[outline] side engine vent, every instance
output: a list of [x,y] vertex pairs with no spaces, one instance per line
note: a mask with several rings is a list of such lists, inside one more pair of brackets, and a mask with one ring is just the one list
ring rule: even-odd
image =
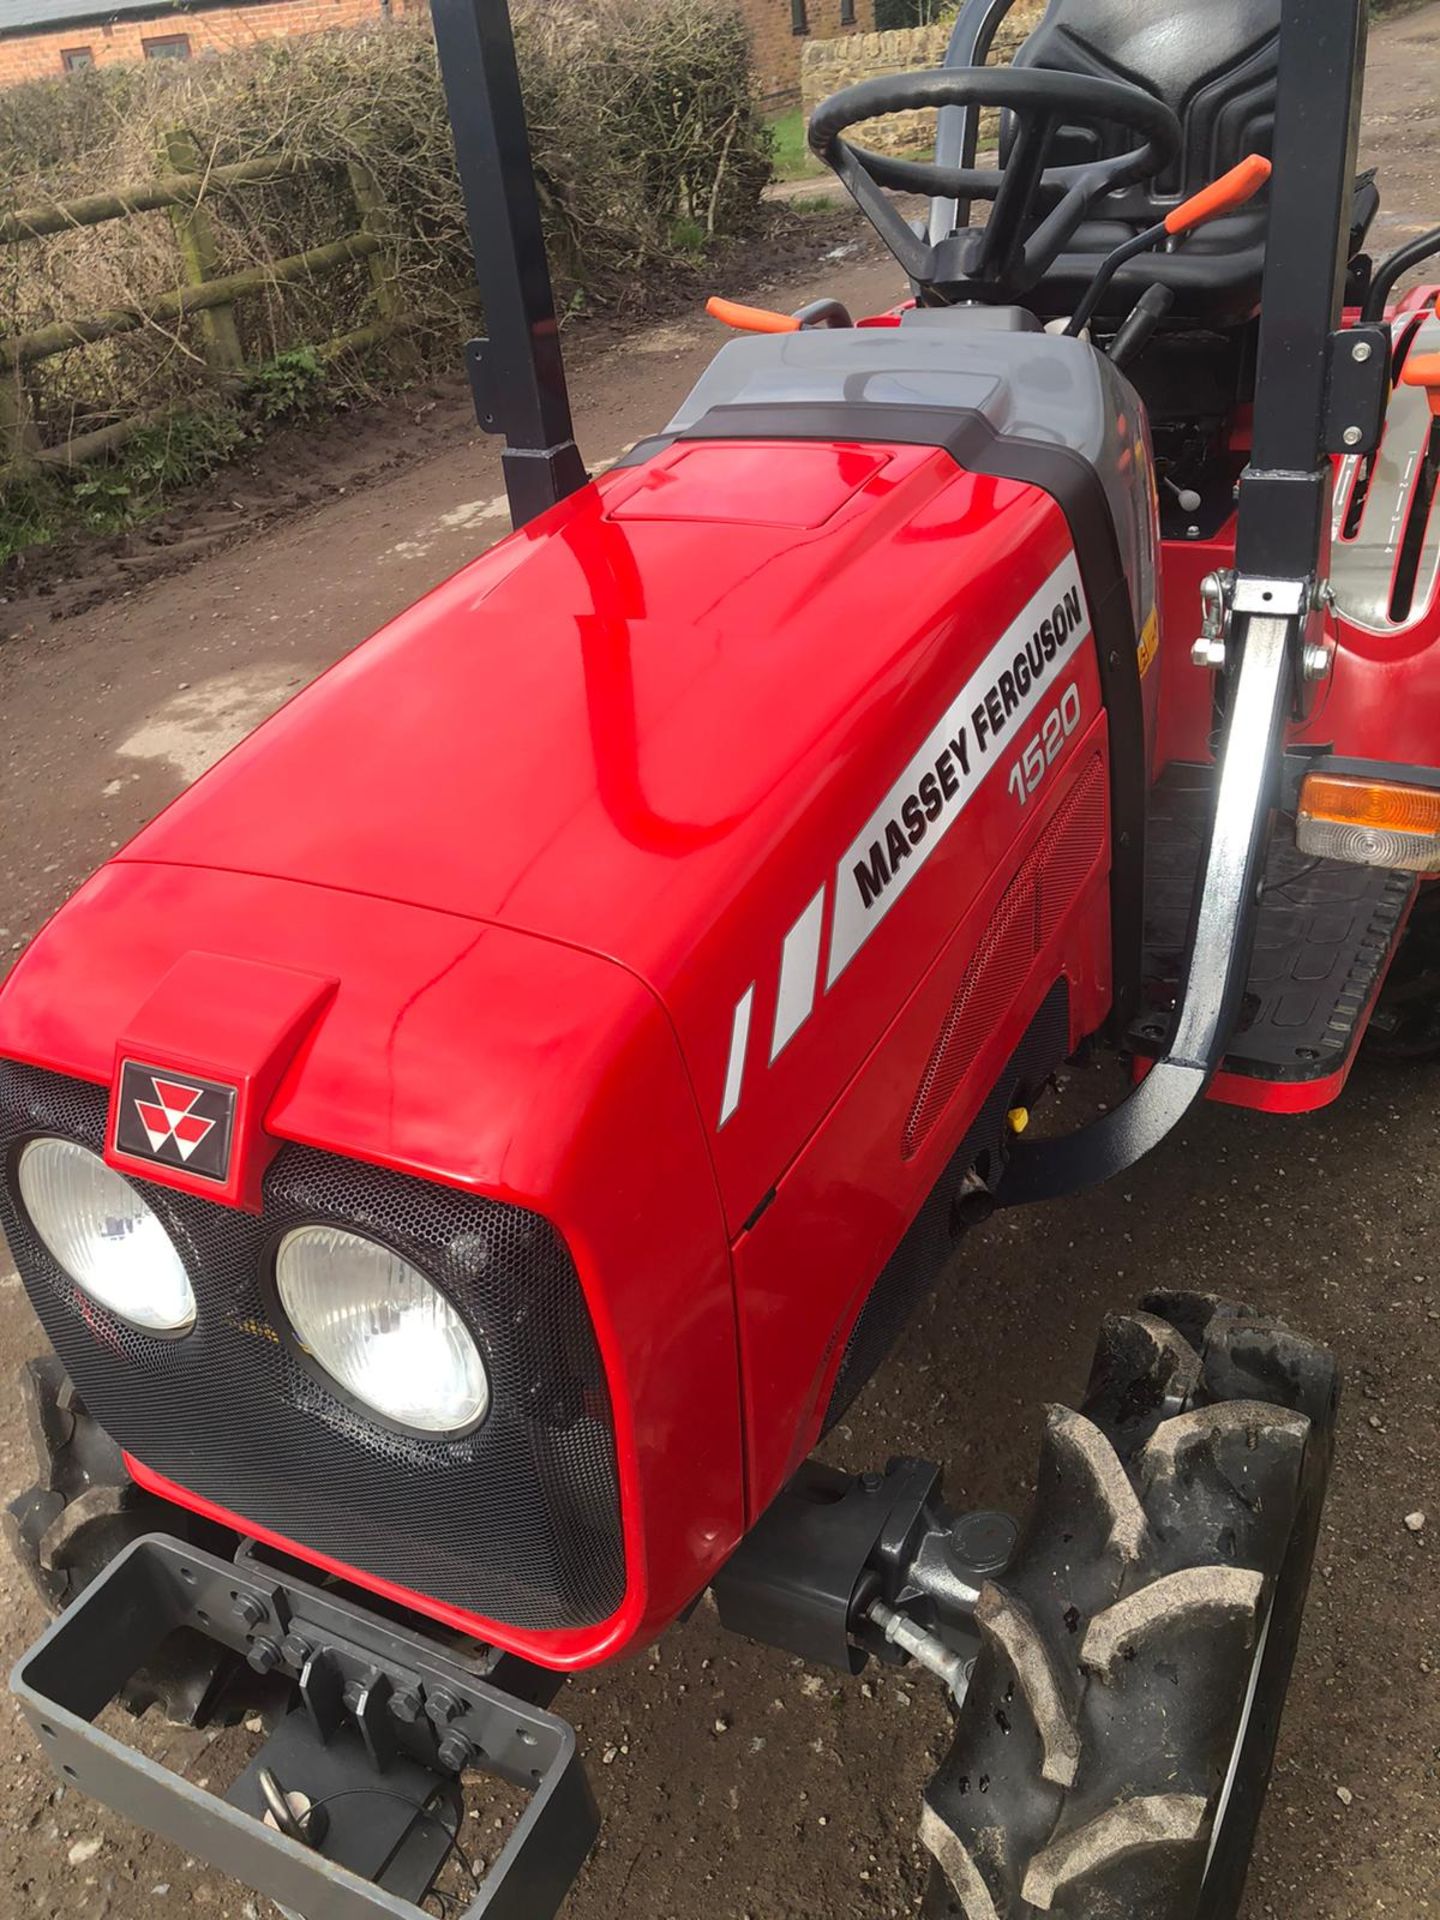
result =
[[849,1335],[824,1417],[826,1432],[839,1420],[891,1349],[953,1255],[966,1221],[955,1207],[970,1169],[999,1163],[1009,1106],[1034,1097],[1066,1056],[1069,1032],[1068,987],[1063,977],[1055,982],[961,1143],[941,1173],[910,1226],[875,1281]]
[[914,1159],[967,1075],[981,1048],[1011,1003],[1036,958],[1076,898],[1103,850],[1106,800],[1104,759],[1096,752],[1006,890],[947,1011],[910,1108],[903,1131],[902,1158]]

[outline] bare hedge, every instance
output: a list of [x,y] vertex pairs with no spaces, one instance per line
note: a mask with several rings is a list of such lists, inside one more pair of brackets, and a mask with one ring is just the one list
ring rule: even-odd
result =
[[[360,160],[372,173],[388,213],[387,262],[413,347],[441,341],[452,364],[456,337],[476,324],[473,283],[447,122],[428,25],[397,22],[365,31],[274,43],[218,61],[103,69],[0,93],[0,212],[130,185],[169,171],[164,136],[179,127],[193,135],[205,167],[278,154],[316,163],[317,171],[208,198],[222,275],[290,256],[337,238],[357,225],[345,164]],[[754,225],[769,166],[768,138],[755,110],[748,43],[740,15],[711,0],[519,0],[516,29],[536,171],[561,306],[636,307],[712,237],[734,237]],[[162,211],[0,248],[0,334],[18,333],[113,306],[147,308],[182,282],[170,213]],[[198,322],[151,322],[138,332],[41,362],[26,378],[44,442],[204,392],[209,383]],[[235,309],[246,359],[254,364],[365,325],[375,314],[370,264],[361,261],[308,283],[248,296]]]

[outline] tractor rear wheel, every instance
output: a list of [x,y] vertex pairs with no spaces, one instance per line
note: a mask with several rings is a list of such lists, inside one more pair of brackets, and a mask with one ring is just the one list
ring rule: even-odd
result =
[[935,1860],[925,1910],[932,1920],[1220,1920],[1237,1909],[1268,1775],[1302,1614],[1330,1461],[1338,1383],[1333,1357],[1275,1321],[1200,1295],[1151,1295],[1140,1312],[1106,1320],[1082,1412],[1050,1408],[1033,1510],[1009,1568],[984,1589],[976,1616],[983,1643],[950,1753],[926,1792],[921,1834]]

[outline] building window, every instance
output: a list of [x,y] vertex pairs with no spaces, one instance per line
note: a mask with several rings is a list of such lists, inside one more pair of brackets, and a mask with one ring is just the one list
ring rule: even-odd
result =
[[856,23],[856,15],[855,0],[841,0],[840,11],[840,26],[845,27],[853,27]]
[[188,60],[191,56],[190,40],[184,35],[173,35],[164,37],[144,39],[142,45],[145,60]]
[[791,0],[791,17],[792,33],[796,36],[806,36],[809,31],[806,0]]
[[77,72],[91,67],[95,64],[92,48],[85,46],[63,49],[61,54],[63,69],[67,72]]

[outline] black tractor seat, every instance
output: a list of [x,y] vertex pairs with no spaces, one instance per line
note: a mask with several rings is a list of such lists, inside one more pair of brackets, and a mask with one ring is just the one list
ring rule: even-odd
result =
[[[1233,215],[1216,219],[1195,231],[1173,252],[1147,252],[1119,268],[1098,310],[1101,320],[1121,321],[1147,286],[1161,284],[1176,296],[1170,319],[1222,330],[1247,322],[1258,312],[1264,265],[1268,202],[1261,197]],[[1071,313],[1087,288],[1100,260],[1147,222],[1090,222],[1077,230],[1074,245],[1057,259],[1034,296],[1037,311],[1047,318]],[[1356,178],[1348,259],[1354,261],[1361,251],[1380,202],[1372,172]]]
[[[1184,140],[1179,158],[1162,176],[1110,195],[1104,218],[1083,224],[1030,299],[1046,319],[1071,313],[1105,255],[1122,240],[1163,219],[1167,211],[1252,153],[1271,154],[1281,0],[1051,0],[1045,15],[1014,56],[1014,66],[1067,72],[1137,84],[1169,105],[1180,120]],[[1149,253],[1120,268],[1100,309],[1101,320],[1122,319],[1144,288],[1159,283],[1175,295],[1169,321],[1223,329],[1245,323],[1259,308],[1269,204],[1264,191],[1242,209],[1181,240],[1173,252]],[[982,65],[1004,8],[994,0],[967,0],[951,36],[945,66]],[[1053,165],[1095,159],[1133,144],[1133,134],[1063,127],[1047,156]],[[974,132],[965,121],[969,108],[942,111],[936,152],[955,156]],[[1351,256],[1359,249],[1379,199],[1368,179],[1358,184]],[[1002,126],[1002,154],[1008,146],[1009,129]]]
[[[1175,252],[1149,251],[1118,268],[1096,315],[1102,322],[1123,320],[1145,288],[1159,283],[1175,295],[1168,319],[1221,330],[1245,323],[1258,311],[1264,263],[1268,206],[1262,201],[1227,218],[1217,219],[1184,240]],[[1150,222],[1142,219],[1134,222],[1105,221],[1080,227],[1072,247],[1056,260],[1033,297],[1037,310],[1046,318],[1070,314],[1084,295],[1103,257]]]

